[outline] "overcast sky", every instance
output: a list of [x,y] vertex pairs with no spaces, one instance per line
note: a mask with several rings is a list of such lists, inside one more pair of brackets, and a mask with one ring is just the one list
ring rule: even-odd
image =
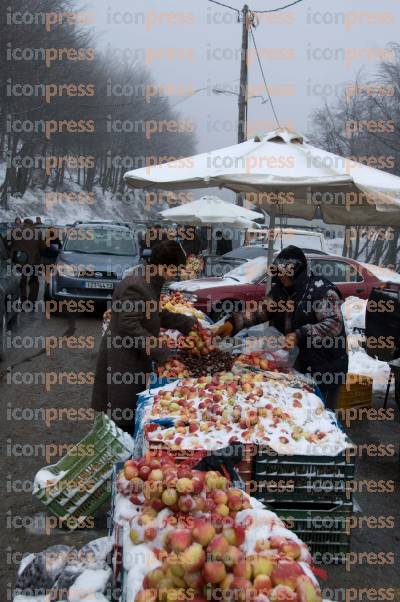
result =
[[[199,152],[235,143],[237,135],[237,97],[233,95],[215,95],[210,91],[214,87],[235,91],[238,84],[240,64],[241,25],[237,23],[235,12],[203,0],[115,0],[111,3],[88,0],[85,8],[96,12],[95,27],[100,34],[99,45],[103,48],[111,46],[128,60],[144,59],[158,84],[170,87],[169,94],[177,90],[179,95],[171,97],[172,104],[184,100],[179,106],[182,117],[193,123],[196,130]],[[340,85],[352,81],[361,66],[372,78],[380,58],[389,56],[387,44],[396,40],[399,29],[400,3],[390,0],[305,0],[299,4],[274,15],[259,15],[260,22],[254,33],[280,123],[305,132],[311,130],[310,116],[312,109],[322,104],[324,89],[328,100],[334,98]],[[249,106],[249,134],[262,133],[276,127],[271,107],[259,99],[251,99]],[[250,41],[249,95],[265,95],[257,61]],[[286,0],[254,0],[249,7],[256,11],[286,5]],[[226,4],[241,9],[242,3],[237,0],[226,0]],[[209,88],[188,98],[184,98],[191,90]]]

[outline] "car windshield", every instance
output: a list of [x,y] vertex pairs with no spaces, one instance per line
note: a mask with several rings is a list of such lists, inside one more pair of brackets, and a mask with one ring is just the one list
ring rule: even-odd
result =
[[127,229],[107,228],[94,228],[86,227],[84,228],[72,228],[68,233],[67,239],[65,244],[64,251],[91,254],[99,254],[117,256],[135,256],[137,252],[133,233]]
[[228,272],[224,277],[224,279],[231,279],[236,280],[243,283],[253,283],[257,282],[265,276],[267,271],[267,257],[258,257],[239,266]]

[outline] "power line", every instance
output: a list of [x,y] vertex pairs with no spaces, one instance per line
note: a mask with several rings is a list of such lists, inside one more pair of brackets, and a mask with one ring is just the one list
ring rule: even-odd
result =
[[240,12],[238,9],[220,2],[216,0],[208,0],[208,1],[213,3],[224,7],[234,11],[235,11],[239,16]]
[[252,38],[257,57],[258,62],[261,72],[266,90],[276,122],[279,128],[281,127],[280,124],[269,90],[264,71],[259,54],[254,35],[252,28],[250,31]]
[[[273,9],[260,11],[255,10],[255,11],[252,10],[251,12],[259,14],[269,13],[276,12],[283,10],[299,3],[303,1],[304,0],[296,0],[294,1],[281,7]],[[208,0],[211,1],[213,0]]]

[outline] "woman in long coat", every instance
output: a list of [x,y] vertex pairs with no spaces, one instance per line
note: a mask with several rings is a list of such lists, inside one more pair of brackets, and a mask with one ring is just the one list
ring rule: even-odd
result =
[[177,269],[185,265],[186,258],[181,246],[176,241],[167,241],[153,247],[149,265],[139,265],[119,283],[114,292],[112,303],[112,315],[109,327],[102,340],[97,363],[92,398],[92,408],[98,411],[108,413],[121,428],[132,434],[137,394],[143,391],[146,387],[147,378],[156,364],[164,363],[170,354],[168,350],[159,346],[158,339],[161,327],[176,329],[186,335],[196,322],[193,318],[165,311],[159,311],[159,305],[161,290],[165,281],[176,276]]

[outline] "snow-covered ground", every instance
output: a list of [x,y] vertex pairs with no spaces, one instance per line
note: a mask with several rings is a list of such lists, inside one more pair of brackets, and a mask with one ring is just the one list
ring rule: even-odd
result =
[[348,338],[349,352],[349,373],[361,374],[372,377],[374,382],[374,394],[379,397],[384,396],[390,371],[388,364],[370,357],[361,346],[362,336],[355,329],[360,328],[365,329],[365,314],[367,301],[356,297],[347,298],[342,307],[342,311],[345,321]]
[[[93,195],[89,196],[74,180],[70,179],[66,181],[62,192],[54,193],[51,187],[44,189],[38,188],[28,188],[23,197],[9,196],[7,209],[0,207],[0,221],[13,221],[17,216],[23,217],[39,216],[43,218],[49,218],[53,224],[62,225],[76,221],[94,220],[96,219],[129,221],[155,219],[158,211],[168,208],[167,203],[155,205],[150,208],[150,203],[143,192],[131,190],[127,191],[123,198],[108,191],[103,192],[102,188],[96,184],[93,188]],[[5,163],[0,161],[0,182],[4,182],[5,174]]]

